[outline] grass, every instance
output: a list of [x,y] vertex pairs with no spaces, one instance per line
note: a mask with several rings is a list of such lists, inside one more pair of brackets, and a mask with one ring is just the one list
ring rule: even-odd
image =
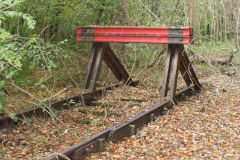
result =
[[200,44],[202,45],[191,45],[190,49],[194,52],[198,54],[197,55],[203,58],[204,59],[208,60],[208,59],[212,60],[216,60],[220,58],[218,57],[230,56],[231,54],[235,54],[235,56],[238,56],[234,53],[236,53],[235,49],[235,45],[233,41],[220,42],[216,42],[208,41],[209,42],[204,42]]

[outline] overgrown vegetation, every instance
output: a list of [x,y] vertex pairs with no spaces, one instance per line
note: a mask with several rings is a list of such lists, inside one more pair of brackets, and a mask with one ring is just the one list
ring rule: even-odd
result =
[[[24,89],[36,88],[40,87],[40,92],[32,96],[40,96],[43,91],[50,95],[56,88],[56,84],[64,86],[79,84],[78,88],[80,88],[84,71],[84,65],[86,67],[89,44],[76,42],[76,26],[97,25],[123,25],[146,26],[192,26],[194,29],[195,44],[186,48],[190,51],[209,56],[212,51],[212,47],[220,49],[223,47],[227,54],[234,54],[239,53],[239,0],[214,0],[192,1],[183,0],[171,1],[161,0],[157,1],[149,0],[100,0],[72,1],[64,0],[60,1],[34,0],[1,0],[0,5],[0,67],[1,111],[6,105],[4,96],[8,95],[8,91],[15,85]],[[114,44],[115,50],[126,66],[131,70],[134,68],[149,68],[160,62],[165,46],[140,44]],[[230,46],[223,46],[225,44],[231,44]],[[134,76],[139,76],[139,73]]]

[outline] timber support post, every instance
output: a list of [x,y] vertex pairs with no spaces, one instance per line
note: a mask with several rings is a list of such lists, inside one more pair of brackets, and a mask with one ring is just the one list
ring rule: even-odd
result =
[[193,84],[195,89],[197,90],[201,90],[202,87],[198,80],[198,79],[190,62],[185,52],[183,44],[169,44],[168,47],[168,53],[166,62],[165,66],[165,70],[163,84],[161,92],[161,97],[166,97],[168,94],[168,85],[169,85],[171,69],[172,69],[171,81],[170,92],[169,98],[174,99],[176,92],[177,83],[178,73],[180,71],[185,82],[186,82],[187,86],[189,86],[192,84]]

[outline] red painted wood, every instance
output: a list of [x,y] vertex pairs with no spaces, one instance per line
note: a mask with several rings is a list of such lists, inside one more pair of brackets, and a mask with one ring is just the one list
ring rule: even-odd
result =
[[169,39],[177,39],[174,42],[182,44],[186,44],[190,43],[192,37],[191,33],[191,29],[190,27],[180,28],[176,28],[172,27],[171,30],[182,31],[183,32],[178,32],[175,34],[169,34],[169,28],[167,27],[140,27],[118,26],[102,26],[84,27],[80,27],[79,25],[78,30],[78,41],[104,42],[110,42],[141,43],[169,43]]

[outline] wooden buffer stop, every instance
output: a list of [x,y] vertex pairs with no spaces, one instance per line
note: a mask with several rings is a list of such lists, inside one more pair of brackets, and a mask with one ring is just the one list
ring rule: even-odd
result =
[[110,47],[109,42],[136,43],[153,43],[168,44],[168,52],[165,66],[165,70],[163,83],[161,93],[161,97],[166,97],[168,94],[168,88],[171,75],[171,79],[170,92],[169,97],[173,99],[175,97],[176,91],[178,73],[179,69],[188,87],[193,84],[196,90],[200,90],[201,86],[190,62],[184,49],[184,44],[190,44],[193,39],[193,32],[192,28],[188,27],[181,28],[171,27],[139,27],[117,26],[104,26],[82,27],[78,26],[77,32],[78,37],[78,41],[87,42],[91,42],[93,43],[89,61],[86,73],[85,78],[83,89],[90,89],[91,92],[95,91],[96,85],[97,80],[102,59],[103,59],[119,81],[122,81],[126,84],[130,85],[134,85],[134,83],[129,75],[113,51]]

